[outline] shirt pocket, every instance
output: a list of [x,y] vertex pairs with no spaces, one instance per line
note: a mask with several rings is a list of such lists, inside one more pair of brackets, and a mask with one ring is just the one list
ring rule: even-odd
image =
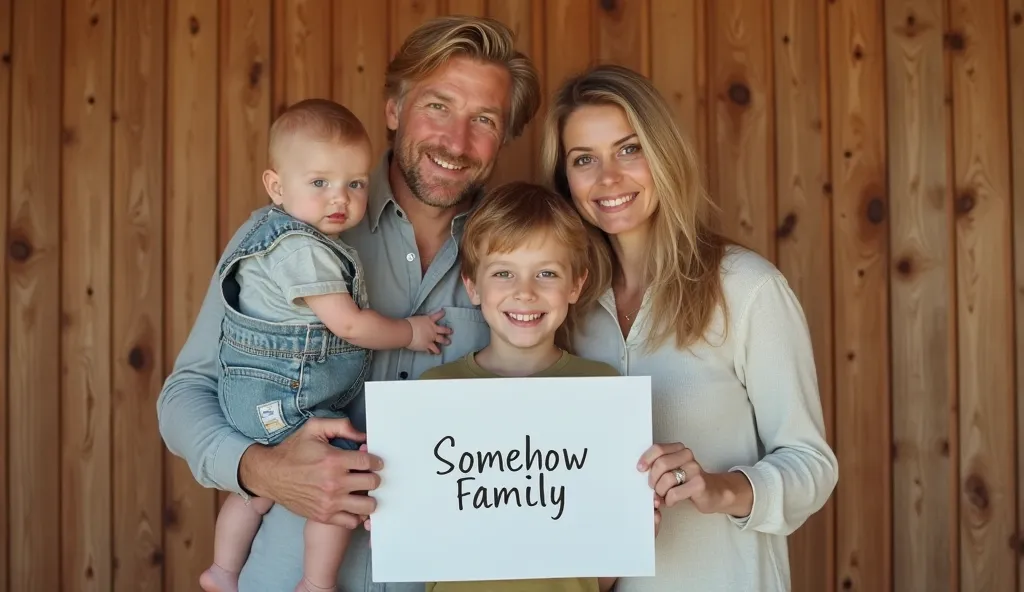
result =
[[440,321],[441,325],[451,328],[454,332],[450,337],[451,343],[441,349],[442,363],[452,362],[467,355],[472,352],[478,351],[488,345],[490,338],[490,329],[479,309],[462,307],[442,307],[445,313]]

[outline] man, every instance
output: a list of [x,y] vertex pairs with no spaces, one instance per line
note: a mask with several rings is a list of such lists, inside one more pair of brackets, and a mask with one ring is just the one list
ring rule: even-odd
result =
[[[518,136],[540,107],[539,78],[529,59],[515,50],[513,32],[494,20],[462,17],[434,19],[412,33],[387,68],[385,111],[391,147],[373,175],[365,220],[342,237],[359,251],[364,266],[371,306],[386,316],[398,317],[444,310],[441,322],[452,328],[451,342],[437,355],[401,350],[375,353],[370,380],[414,380],[425,370],[483,347],[490,336],[487,325],[464,291],[459,277],[458,244],[464,219],[493,170],[501,145]],[[218,340],[224,304],[214,277],[193,330],[159,396],[158,414],[161,433],[169,450],[186,460],[200,484],[244,495],[258,495],[277,502],[264,520],[239,581],[240,590],[288,590],[301,579],[303,517],[355,528],[339,579],[339,590],[423,590],[422,585],[372,585],[367,532],[359,526],[376,507],[372,497],[353,492],[372,491],[379,483],[380,460],[364,452],[340,450],[329,445],[330,438],[355,436],[330,420],[313,420],[276,448],[257,445],[229,428],[217,400]],[[354,406],[352,421],[358,430],[366,425],[361,397]],[[257,212],[237,232],[225,251],[229,253],[261,212]]]

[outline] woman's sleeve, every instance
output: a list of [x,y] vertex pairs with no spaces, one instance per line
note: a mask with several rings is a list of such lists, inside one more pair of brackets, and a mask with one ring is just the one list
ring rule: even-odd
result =
[[746,518],[729,517],[741,529],[782,535],[791,534],[824,505],[836,486],[838,475],[837,458],[827,442],[810,335],[805,316],[798,300],[783,275],[776,273],[766,277],[755,289],[746,307],[731,313],[739,315],[734,326],[737,332],[736,367],[740,379],[745,385],[754,411],[757,430],[765,450],[765,456],[752,466],[732,467],[747,476],[753,488],[754,498],[752,511]]

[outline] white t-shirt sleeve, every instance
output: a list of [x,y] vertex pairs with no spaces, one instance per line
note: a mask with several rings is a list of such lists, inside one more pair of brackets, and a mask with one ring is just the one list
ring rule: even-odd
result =
[[295,305],[303,305],[305,297],[336,293],[349,293],[349,287],[338,256],[327,246],[315,239],[302,235],[291,235],[284,238],[269,255],[268,266],[270,279],[278,286],[289,302]]

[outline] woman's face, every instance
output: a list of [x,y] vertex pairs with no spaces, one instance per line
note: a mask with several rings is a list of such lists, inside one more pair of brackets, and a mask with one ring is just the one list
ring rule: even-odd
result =
[[582,216],[609,235],[618,235],[645,227],[656,206],[653,178],[638,137],[621,108],[611,105],[581,106],[569,116],[565,123],[562,138],[566,150],[565,163],[567,179],[573,199]]

